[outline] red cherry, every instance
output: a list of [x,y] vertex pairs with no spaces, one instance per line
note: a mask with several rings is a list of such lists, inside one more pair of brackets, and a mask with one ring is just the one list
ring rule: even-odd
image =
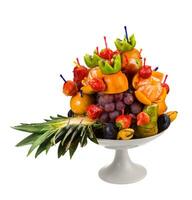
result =
[[102,108],[96,105],[93,104],[91,105],[87,108],[87,116],[91,119],[95,119],[99,118],[103,110],[102,109]]
[[144,63],[143,67],[139,70],[139,76],[145,79],[149,78],[152,74],[152,71],[151,66],[145,65],[145,63],[146,59],[144,57]]
[[169,85],[165,83],[162,83],[162,88],[163,86],[166,90],[168,95],[170,88],[169,90]]
[[63,93],[68,96],[72,96],[76,95],[76,94],[78,90],[77,86],[75,82],[70,80],[66,81],[64,77],[63,77],[61,73],[60,76],[64,81],[63,88]]
[[[109,50],[107,43],[105,35],[104,38],[105,46],[106,48],[102,50],[101,51],[99,55],[101,58],[111,60],[113,57],[114,53],[110,48]],[[98,53],[98,48],[97,51]]]
[[104,59],[111,60],[112,59],[114,54],[112,50],[110,49],[104,49],[100,52],[99,56]]
[[63,86],[63,93],[68,96],[72,96],[76,95],[77,91],[78,91],[76,83],[73,81],[68,80],[68,81],[65,82]]
[[77,83],[81,82],[84,78],[88,76],[88,72],[89,72],[87,68],[81,65],[80,64],[78,58],[76,59],[77,61],[77,66],[75,66],[73,71],[74,75],[74,81]]
[[162,84],[161,83],[162,87],[164,87],[166,89],[167,93],[168,94],[170,90],[169,86],[166,82],[166,81],[168,77],[168,75],[166,75],[164,80]]

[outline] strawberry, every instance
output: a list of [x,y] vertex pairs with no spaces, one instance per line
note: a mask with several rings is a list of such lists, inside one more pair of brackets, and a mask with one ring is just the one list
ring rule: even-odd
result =
[[150,121],[150,116],[148,114],[144,112],[140,112],[137,116],[137,125],[140,126],[148,124]]
[[87,111],[87,116],[91,119],[95,119],[99,118],[102,112],[103,111],[101,107],[97,106],[98,105],[90,104],[92,105],[88,106]]
[[131,124],[131,121],[132,119],[130,115],[120,115],[116,118],[115,123],[116,121],[116,126],[120,128],[120,129],[129,128]]
[[89,84],[94,91],[96,92],[100,92],[105,90],[106,88],[106,86],[103,80],[99,78],[91,78],[93,79],[89,80]]

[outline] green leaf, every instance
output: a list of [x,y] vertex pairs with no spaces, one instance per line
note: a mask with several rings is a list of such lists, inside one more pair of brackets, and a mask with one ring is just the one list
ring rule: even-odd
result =
[[35,154],[35,158],[37,158],[45,149],[46,151],[46,147],[49,142],[50,141],[46,141],[42,143],[38,148]]
[[71,134],[74,130],[74,128],[75,130],[77,126],[73,126],[69,128],[69,129],[62,140],[62,145],[63,145],[65,141]]
[[81,124],[79,124],[75,131],[73,133],[68,143],[67,142],[66,150],[68,150],[69,149],[71,144],[76,136],[79,132],[82,127]]
[[98,144],[97,138],[96,137],[91,126],[88,126],[88,136],[91,141],[97,144]]
[[80,141],[81,147],[82,147],[86,146],[87,142],[87,129],[85,126],[84,130],[81,131],[81,137]]
[[58,158],[59,158],[66,153],[66,152],[62,144],[62,142],[60,142],[58,149]]
[[70,159],[72,159],[72,158],[74,154],[77,149],[79,143],[79,139],[78,138],[74,141],[73,142],[70,147],[69,150]]
[[33,143],[31,147],[28,152],[27,156],[31,154],[31,153],[36,147],[40,145],[49,137],[53,134],[54,134],[54,131],[48,131],[38,137]]
[[31,144],[39,137],[39,134],[35,133],[32,134],[25,138],[16,145],[17,147]]

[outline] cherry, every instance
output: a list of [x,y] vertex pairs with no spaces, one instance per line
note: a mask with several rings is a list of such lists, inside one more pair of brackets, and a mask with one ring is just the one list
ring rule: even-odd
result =
[[166,75],[163,83],[162,82],[162,87],[164,87],[166,89],[167,93],[168,94],[170,90],[169,86],[166,82],[166,81],[168,77],[168,75]]
[[146,59],[145,57],[144,60],[144,64],[140,70],[139,71],[140,78],[141,77],[145,79],[149,78],[152,74],[151,66],[145,65]]
[[85,67],[81,65],[80,64],[78,57],[76,60],[77,60],[77,66],[75,66],[73,71],[74,75],[74,81],[77,83],[81,83],[81,82],[88,74],[88,69]]
[[[106,49],[101,50],[101,51],[99,55],[99,56],[104,59],[111,60],[113,58],[114,52],[110,49],[108,47],[106,39],[106,36],[104,36],[105,48]],[[97,50],[98,52],[98,49]]]
[[66,81],[66,80],[62,75],[61,73],[60,76],[63,80],[64,81],[63,88],[63,93],[68,96],[72,96],[76,95],[77,91],[78,91],[77,86],[75,82],[70,80]]

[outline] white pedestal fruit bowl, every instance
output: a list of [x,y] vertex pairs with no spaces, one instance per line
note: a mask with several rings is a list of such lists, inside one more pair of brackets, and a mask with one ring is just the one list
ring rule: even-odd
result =
[[142,166],[133,162],[130,158],[128,153],[128,149],[134,148],[140,146],[149,142],[155,139],[163,134],[165,132],[162,132],[156,135],[144,138],[139,139],[123,140],[116,140],[98,139],[99,145],[101,145],[108,149],[110,149],[115,150],[115,154],[114,159],[111,164],[100,169],[99,172],[99,177],[103,180],[110,183],[117,184],[126,184],[133,183],[139,181],[145,177],[147,172],[145,168]]

